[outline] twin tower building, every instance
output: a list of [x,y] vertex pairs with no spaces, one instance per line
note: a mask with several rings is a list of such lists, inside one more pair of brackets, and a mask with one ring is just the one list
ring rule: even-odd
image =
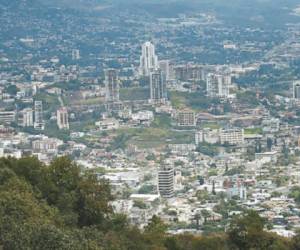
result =
[[[145,42],[142,46],[142,53],[140,58],[139,75],[141,77],[148,78],[150,83],[150,97],[149,101],[152,103],[163,103],[167,100],[166,81],[168,77],[169,67],[168,61],[158,61],[158,57],[155,53],[155,46],[150,42]],[[106,102],[119,102],[119,86],[118,71],[114,69],[109,69],[105,71]]]

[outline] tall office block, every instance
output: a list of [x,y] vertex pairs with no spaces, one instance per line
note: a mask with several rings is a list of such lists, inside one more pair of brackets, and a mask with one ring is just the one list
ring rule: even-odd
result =
[[105,98],[106,96],[106,102],[118,102],[119,100],[119,86],[118,71],[114,69],[109,69],[105,71],[105,83],[106,93]]
[[34,115],[35,119],[34,124],[34,128],[37,130],[44,130],[45,124],[43,117],[43,106],[42,101],[35,101],[34,106]]
[[69,129],[68,113],[67,108],[63,107],[57,110],[57,124],[60,130],[61,129]]
[[166,81],[164,73],[163,74],[162,70],[158,69],[150,73],[150,102],[154,103],[158,103],[165,102],[166,98],[167,100],[166,85]]
[[230,88],[232,81],[231,75],[229,74],[222,74],[218,76],[218,90],[219,88],[218,95],[219,97],[223,97],[225,98],[229,97],[230,92]]
[[167,81],[170,80],[170,61],[168,60],[161,60],[163,61],[159,61],[159,67],[164,74]]
[[158,58],[155,53],[155,47],[150,41],[146,42],[142,45],[142,54],[140,58],[140,65],[139,72],[141,76],[149,76],[152,70],[153,71],[159,68],[158,62]]
[[19,125],[23,127],[32,127],[34,125],[33,112],[32,108],[27,108],[23,109],[20,113],[21,115],[20,119],[21,117]]
[[293,98],[296,99],[300,99],[300,81],[295,81],[293,84]]
[[211,73],[207,75],[206,83],[206,87],[207,95],[210,97],[216,97],[218,93],[218,78],[216,74],[213,74]]
[[72,52],[72,60],[79,60],[80,58],[80,51],[77,49],[73,49]]
[[158,172],[158,187],[159,193],[162,197],[166,198],[170,198],[174,196],[174,169],[171,167],[163,167],[165,168],[161,168]]
[[207,88],[207,95],[211,97],[217,97],[224,98],[228,98],[230,93],[229,92],[231,84],[231,76],[228,74],[215,74],[211,73],[207,75],[207,82],[206,80]]

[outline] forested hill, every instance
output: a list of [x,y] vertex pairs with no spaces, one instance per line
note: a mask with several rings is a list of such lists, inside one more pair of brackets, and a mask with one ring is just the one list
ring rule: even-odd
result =
[[83,172],[81,168],[67,158],[59,158],[53,161],[50,165],[46,166],[34,158],[15,159],[11,158],[7,159],[1,158],[0,163],[0,249],[9,250],[36,249],[50,250],[77,249],[128,250],[184,250],[251,249],[300,249],[300,235],[290,239],[283,238],[271,233],[264,231],[264,220],[251,210],[242,217],[238,217],[232,221],[227,234],[222,234],[206,236],[193,236],[188,234],[173,236],[166,234],[167,226],[157,217],[153,217],[151,221],[143,231],[131,226],[124,215],[115,214],[108,203],[113,200],[108,183],[104,180],[97,180],[97,176],[90,172]]

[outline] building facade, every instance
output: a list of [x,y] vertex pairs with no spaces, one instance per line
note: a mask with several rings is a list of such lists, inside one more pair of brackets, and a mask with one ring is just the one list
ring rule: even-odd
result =
[[161,60],[163,61],[159,61],[159,67],[161,71],[162,71],[165,76],[166,81],[169,81],[170,79],[170,61],[168,60]]
[[8,124],[14,122],[15,122],[16,118],[16,112],[14,111],[0,111],[0,123],[3,124]]
[[243,129],[239,129],[235,128],[237,129],[221,129],[220,132],[220,143],[222,144],[239,145],[244,143],[244,131]]
[[109,69],[105,71],[105,96],[106,102],[119,102],[119,86],[118,71],[114,69]]
[[300,81],[295,81],[293,84],[293,98],[296,99],[300,99]]
[[32,108],[25,108],[25,109],[21,111],[20,124],[20,126],[25,127],[32,127],[34,125],[33,112]]
[[164,73],[163,74],[162,70],[158,69],[150,73],[150,102],[153,103],[161,103],[165,102],[167,98],[166,87],[166,81]]
[[159,66],[158,63],[158,58],[155,53],[155,47],[151,42],[147,41],[142,46],[142,54],[140,58],[140,65],[139,72],[141,76],[149,76],[152,71],[157,70]]
[[230,94],[231,78],[230,74],[217,74],[211,73],[207,75],[206,83],[207,87],[207,94],[210,98],[211,97],[228,98]]
[[160,196],[164,198],[170,198],[174,196],[174,169],[171,167],[163,167],[165,168],[161,168],[158,172],[158,188]]
[[189,127],[196,126],[196,117],[195,112],[194,112],[191,110],[185,109],[187,110],[181,110],[177,112],[177,125],[180,126],[185,127]]
[[57,125],[59,129],[69,129],[68,112],[67,108],[63,107],[57,110]]
[[43,117],[43,106],[42,101],[35,101],[34,106],[34,128],[37,130],[44,130],[45,126],[45,123]]

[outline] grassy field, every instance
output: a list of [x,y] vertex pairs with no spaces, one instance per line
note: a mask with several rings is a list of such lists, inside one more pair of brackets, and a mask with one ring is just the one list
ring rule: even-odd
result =
[[207,110],[212,103],[216,103],[215,104],[219,103],[219,100],[213,98],[209,98],[204,95],[203,93],[197,92],[192,93],[182,92],[171,91],[169,94],[170,98],[170,100],[173,106],[178,109],[187,107],[196,111],[207,111]]
[[74,122],[70,122],[70,129],[73,131],[90,131],[88,130],[92,129],[96,128],[95,123],[95,121],[93,120],[81,120],[83,121]]
[[149,99],[150,95],[150,91],[149,88],[122,88],[124,89],[120,89],[120,99],[125,101],[126,100],[145,100]]
[[244,130],[244,134],[252,135],[253,134],[262,134],[263,130],[262,132],[262,128],[247,128],[245,129]]
[[35,99],[43,102],[43,107],[44,111],[53,112],[57,110],[60,106],[59,100],[58,99],[56,95],[49,94],[45,93],[41,93],[37,94]]
[[207,122],[209,123],[204,123],[200,126],[203,128],[218,129],[220,129],[221,126],[219,124],[211,122]]
[[194,132],[190,131],[174,131],[169,129],[163,128],[158,128],[150,127],[152,128],[132,129],[133,128],[127,129],[123,129],[117,132],[118,134],[122,134],[122,133],[126,134],[128,139],[127,144],[133,144],[141,148],[163,147],[169,143],[174,144],[190,143],[194,142]]
[[170,115],[164,114],[159,114],[157,115],[156,115],[154,120],[151,125],[152,127],[159,128],[170,128],[171,126],[171,119]]
[[186,102],[186,98],[184,94],[183,96],[183,93],[172,91],[174,92],[170,92],[169,97],[170,95],[170,100],[172,104],[172,106],[176,108],[177,109],[179,109],[187,107]]

